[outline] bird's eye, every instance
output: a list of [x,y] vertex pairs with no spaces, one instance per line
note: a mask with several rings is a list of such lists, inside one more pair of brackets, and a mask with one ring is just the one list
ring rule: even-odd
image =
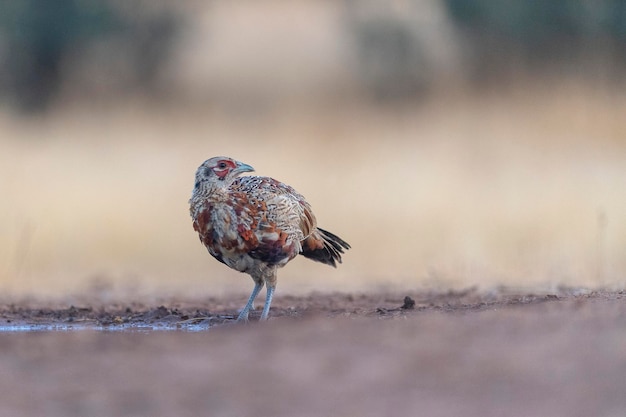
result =
[[223,169],[225,169],[227,166],[228,165],[224,162],[220,162],[218,165],[218,168]]

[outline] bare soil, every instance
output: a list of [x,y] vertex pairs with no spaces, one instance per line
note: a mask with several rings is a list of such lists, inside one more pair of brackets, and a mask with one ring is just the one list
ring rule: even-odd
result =
[[233,318],[246,297],[194,301],[173,299],[158,305],[135,303],[104,303],[95,299],[71,305],[34,300],[0,305],[0,416],[322,416],[541,416],[626,416],[626,300],[624,292],[563,289],[553,293],[522,294],[504,290],[482,291],[471,289],[462,291],[371,294],[315,294],[305,297],[277,296],[267,323],[257,323],[258,310],[249,324],[233,324]]

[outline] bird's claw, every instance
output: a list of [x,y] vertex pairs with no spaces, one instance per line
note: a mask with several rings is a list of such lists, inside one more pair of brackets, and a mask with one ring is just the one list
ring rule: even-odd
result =
[[247,323],[249,322],[249,318],[248,314],[239,314],[239,315],[236,320],[236,323]]

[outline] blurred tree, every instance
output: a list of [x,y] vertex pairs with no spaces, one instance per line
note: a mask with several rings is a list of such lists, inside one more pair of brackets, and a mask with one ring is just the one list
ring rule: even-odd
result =
[[622,0],[577,0],[555,1],[527,0],[445,0],[450,16],[463,33],[468,45],[477,76],[488,77],[496,72],[513,67],[525,66],[526,70],[584,63],[600,54],[606,66],[622,66],[626,55],[626,3]]
[[119,27],[120,21],[114,12],[102,1],[55,0],[51,2],[34,0],[0,2],[0,32],[2,39],[2,54],[0,78],[3,93],[19,108],[28,112],[44,110],[57,91],[61,80],[60,68],[62,59],[66,53],[93,38]]
[[114,34],[125,46],[132,45],[131,64],[139,82],[150,85],[162,59],[169,51],[168,40],[175,34],[176,19],[160,14],[144,13],[145,18],[137,18],[146,10],[139,7],[130,8],[127,4],[103,0],[57,0],[53,1],[21,0],[0,2],[0,95],[23,112],[40,112],[46,110],[59,91],[64,75],[64,59],[85,49],[98,40]]
[[399,19],[379,18],[353,24],[359,61],[359,74],[366,88],[378,100],[387,101],[414,97],[418,95],[426,88],[427,69],[427,62],[420,39],[411,29],[410,22],[406,22]]
[[355,55],[357,59],[356,74],[366,92],[378,101],[387,102],[410,100],[428,93],[454,64],[456,52],[452,27],[440,0],[411,0],[389,4],[374,0],[345,2],[345,18],[354,41]]

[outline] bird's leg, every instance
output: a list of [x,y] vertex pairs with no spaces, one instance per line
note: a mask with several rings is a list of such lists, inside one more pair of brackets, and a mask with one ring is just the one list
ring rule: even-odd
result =
[[262,321],[267,319],[269,312],[273,296],[275,289],[275,285],[272,285],[268,284],[267,286],[267,290],[265,303],[260,319]]
[[237,322],[244,322],[248,321],[249,312],[253,305],[254,301],[258,294],[264,286],[264,280],[255,281],[255,285],[247,303],[238,316]]
[[267,283],[266,290],[266,297],[265,302],[260,319],[262,321],[267,320],[267,319],[272,301],[274,292],[276,287],[276,271],[273,271],[273,274],[266,278],[265,282]]

